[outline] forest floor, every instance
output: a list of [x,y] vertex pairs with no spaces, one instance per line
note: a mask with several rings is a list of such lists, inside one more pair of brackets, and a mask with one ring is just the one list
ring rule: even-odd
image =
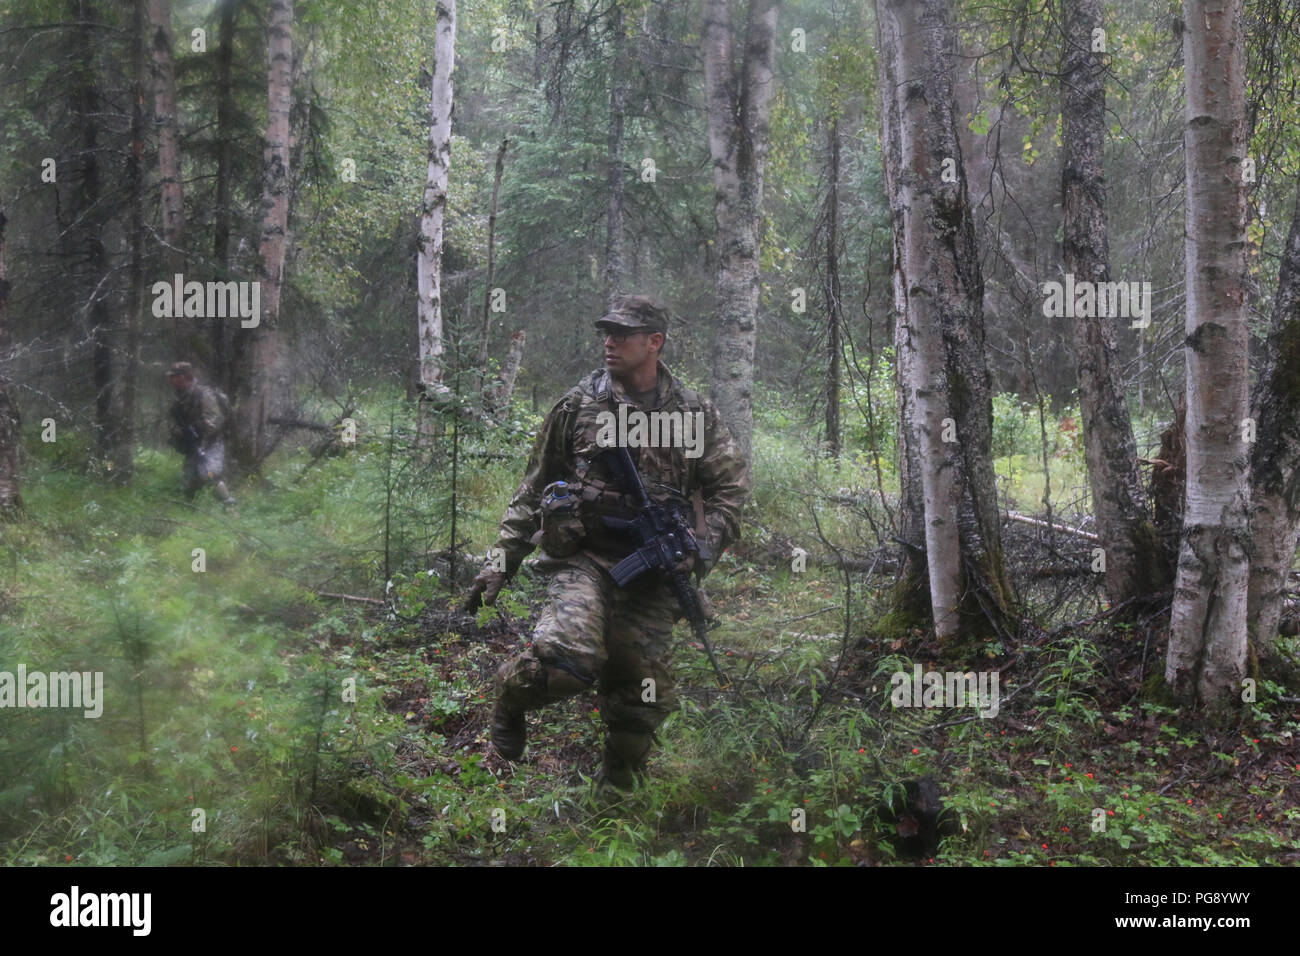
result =
[[[966,667],[999,676],[999,710],[982,718],[973,707],[893,707],[890,677],[942,664],[921,634],[881,633],[889,573],[840,573],[785,489],[815,486],[771,442],[759,448],[770,484],[759,489],[744,541],[721,560],[705,586],[724,623],[710,635],[732,684],[720,691],[703,654],[676,629],[677,710],[661,727],[645,784],[627,797],[594,789],[603,732],[593,693],[529,714],[529,749],[520,763],[501,761],[488,742],[494,670],[528,641],[545,589],[527,567],[495,605],[472,616],[453,611],[471,567],[452,577],[437,543],[446,539],[441,465],[400,474],[393,446],[378,439],[342,459],[287,455],[226,515],[209,497],[190,504],[177,497],[178,458],[142,450],[133,483],[116,487],[85,471],[82,450],[32,444],[23,520],[0,529],[0,669],[99,670],[106,676],[102,718],[48,708],[5,711],[0,747],[0,863],[24,865],[1113,865],[1292,864],[1300,859],[1300,754],[1296,688],[1267,671],[1231,726],[1195,724],[1160,699],[1164,649],[1158,624],[1120,625],[1108,617],[1064,539],[1041,549],[1024,526],[1007,525],[1008,545],[1031,619],[1014,638],[984,645]],[[462,535],[485,547],[517,473],[515,457],[488,451],[459,487]],[[863,524],[839,473],[817,519],[847,550]],[[813,542],[806,572],[791,570],[790,541]],[[1295,661],[1296,641],[1282,640],[1278,650]]]
[[[1233,730],[1182,730],[1174,709],[1141,700],[1142,674],[1162,667],[1163,650],[1141,636],[1108,625],[1065,637],[1040,632],[988,665],[1000,669],[1003,701],[996,717],[954,708],[896,709],[890,704],[889,675],[937,657],[937,646],[908,659],[860,622],[847,643],[837,628],[837,580],[811,574],[804,579],[735,562],[710,579],[712,596],[730,619],[713,641],[734,682],[719,692],[700,651],[683,646],[678,653],[683,709],[664,726],[646,785],[625,798],[595,790],[602,731],[593,693],[529,715],[529,750],[519,764],[500,760],[488,741],[492,671],[527,640],[532,613],[495,616],[487,628],[451,611],[426,614],[369,656],[385,707],[407,721],[395,759],[399,774],[374,766],[361,831],[338,845],[345,863],[675,864],[952,865],[1174,865],[1300,862],[1300,756],[1294,707],[1256,705]],[[946,808],[934,832],[906,783],[932,775]],[[792,810],[806,810],[806,833],[794,832]],[[357,815],[340,808],[340,827],[357,827]],[[379,826],[392,835],[377,842]]]

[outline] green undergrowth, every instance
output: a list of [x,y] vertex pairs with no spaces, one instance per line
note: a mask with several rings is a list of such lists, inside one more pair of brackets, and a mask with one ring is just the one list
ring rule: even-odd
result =
[[[504,658],[524,647],[544,597],[545,581],[526,568],[494,607],[472,617],[451,611],[463,585],[449,585],[449,429],[431,454],[414,455],[397,404],[363,410],[358,444],[340,458],[281,451],[261,484],[237,486],[238,509],[227,514],[207,495],[189,504],[178,496],[179,458],[143,449],[130,485],[110,485],[86,471],[84,449],[29,440],[22,521],[0,526],[0,670],[103,672],[103,716],[50,708],[0,712],[0,860],[7,864],[394,865],[1144,865],[1294,863],[1300,819],[1294,690],[1264,680],[1232,729],[1190,730],[1173,709],[1113,672],[1112,659],[1141,659],[1140,638],[1118,629],[986,644],[971,666],[1001,673],[999,713],[982,718],[971,708],[893,708],[890,677],[933,662],[910,629],[884,614],[879,593],[834,567],[834,550],[859,547],[891,503],[872,496],[875,463],[852,449],[839,469],[766,425],[757,437],[757,489],[744,545],[723,556],[706,587],[724,622],[710,635],[732,684],[719,691],[704,655],[676,630],[677,709],[661,729],[645,784],[628,796],[595,789],[603,728],[594,695],[582,695],[529,716],[529,749],[522,763],[502,762],[488,744],[492,676]],[[522,416],[512,429],[484,435],[470,423],[458,426],[457,562],[485,549],[522,468],[533,418]],[[932,842],[914,836],[909,785],[932,776],[947,810]],[[806,570],[794,569],[792,547],[808,550]]]
[[[374,598],[385,593],[384,571],[399,577],[429,568],[429,547],[440,524],[438,486],[410,464],[403,434],[390,450],[385,408],[377,405],[347,457],[276,456],[264,481],[237,485],[238,508],[227,513],[206,493],[189,503],[179,495],[180,457],[153,449],[138,450],[134,480],[121,486],[103,481],[75,433],[46,444],[29,434],[21,519],[0,527],[0,671],[102,673],[102,715],[87,717],[87,708],[4,709],[0,719],[0,859],[10,863],[127,864],[232,863],[316,858],[317,802],[348,785],[357,761],[373,762],[393,745],[390,716],[366,696],[375,691],[356,670],[350,649],[376,630],[364,602],[320,593]],[[478,468],[473,482],[495,497],[510,482],[504,460],[494,485],[491,468]]]
[[[419,706],[405,707],[406,743],[391,766],[375,766],[374,778],[386,782],[402,821],[386,860],[432,864],[625,865],[1131,865],[1276,864],[1291,861],[1300,827],[1293,735],[1298,728],[1281,686],[1266,684],[1235,732],[1213,736],[1181,727],[1176,711],[1153,702],[1116,703],[1098,650],[1089,639],[1061,638],[1021,649],[1023,664],[1005,669],[1000,713],[982,718],[969,708],[894,708],[890,700],[890,677],[918,663],[871,636],[843,640],[838,613],[816,614],[836,594],[837,582],[820,575],[760,575],[735,561],[720,568],[712,589],[719,602],[738,609],[713,636],[733,686],[718,692],[700,653],[681,646],[677,667],[682,688],[677,712],[663,725],[648,779],[633,795],[604,794],[592,785],[603,731],[591,697],[581,697],[530,716],[530,750],[521,764],[502,763],[487,746],[490,672],[500,656],[457,632],[395,631],[373,659],[378,681],[407,689],[410,641],[420,648]],[[906,839],[907,784],[933,775],[946,805],[946,828],[928,848]],[[535,607],[540,595],[526,579],[511,595],[517,609]],[[525,640],[528,621],[504,612],[490,616]],[[870,603],[853,607],[869,623]],[[443,772],[421,776],[432,763]]]

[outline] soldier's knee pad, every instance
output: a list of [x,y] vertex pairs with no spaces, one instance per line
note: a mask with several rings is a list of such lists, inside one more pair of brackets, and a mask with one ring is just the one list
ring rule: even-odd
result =
[[594,679],[585,679],[568,668],[558,666],[555,662],[542,660],[533,648],[503,665],[498,671],[497,682],[503,700],[512,706],[528,709],[539,706],[549,700],[571,696],[586,690],[592,686]]
[[520,709],[530,709],[540,706],[546,699],[547,671],[531,649],[505,662],[498,670],[496,680],[499,698],[508,706]]

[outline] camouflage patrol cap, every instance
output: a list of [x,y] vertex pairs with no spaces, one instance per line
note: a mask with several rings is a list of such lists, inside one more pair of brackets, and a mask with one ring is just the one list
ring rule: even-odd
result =
[[614,299],[608,312],[593,323],[599,330],[618,329],[630,331],[658,332],[666,336],[668,329],[668,311],[653,298],[643,295],[618,295]]
[[176,376],[194,376],[194,369],[192,364],[184,361],[179,361],[172,364],[167,373],[167,377]]

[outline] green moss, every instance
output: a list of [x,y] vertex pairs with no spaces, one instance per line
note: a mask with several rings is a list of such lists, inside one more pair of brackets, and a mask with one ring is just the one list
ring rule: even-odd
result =
[[1173,691],[1166,681],[1163,673],[1159,670],[1155,670],[1142,682],[1141,700],[1170,707],[1177,707],[1180,703]]
[[923,632],[933,627],[928,615],[923,616],[905,608],[896,607],[870,623],[870,630],[874,636],[886,641],[908,640],[914,638],[918,630]]

